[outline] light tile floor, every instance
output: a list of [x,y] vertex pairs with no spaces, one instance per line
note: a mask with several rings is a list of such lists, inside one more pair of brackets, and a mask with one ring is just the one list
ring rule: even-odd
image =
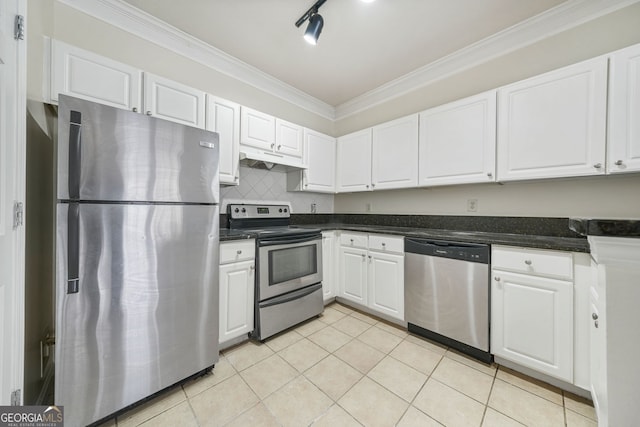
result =
[[323,315],[268,340],[263,344],[250,341],[224,351],[212,374],[185,384],[109,422],[109,426],[163,426],[382,426],[545,426],[597,426],[594,409],[589,401],[497,365],[485,365],[440,345],[410,334],[404,330],[334,302],[326,308]]

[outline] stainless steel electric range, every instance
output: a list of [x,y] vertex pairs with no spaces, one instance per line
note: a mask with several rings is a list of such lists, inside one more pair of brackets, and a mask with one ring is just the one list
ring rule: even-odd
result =
[[286,205],[265,205],[229,204],[227,208],[228,225],[230,229],[242,229],[256,234],[255,328],[251,338],[263,340],[292,326],[322,313],[323,309],[322,278],[322,235],[320,229],[314,229],[290,227],[290,208]]

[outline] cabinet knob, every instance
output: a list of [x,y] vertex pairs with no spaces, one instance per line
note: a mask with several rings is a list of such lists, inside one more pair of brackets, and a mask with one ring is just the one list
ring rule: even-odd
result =
[[153,115],[152,114],[152,112],[150,111],[146,111],[146,115],[149,116]]
[[368,189],[370,187],[367,183],[366,188]]
[[239,255],[242,254],[242,250],[237,250],[237,254]]
[[491,178],[493,175],[491,172],[488,172],[487,175],[487,177]]
[[599,327],[599,323],[596,319],[596,321],[594,321],[594,325],[596,329],[597,328]]
[[304,187],[307,188],[308,186],[307,182],[306,184],[305,182]]
[[383,242],[381,243],[382,247],[385,247],[387,245],[385,244],[387,243]]
[[500,281],[501,280],[500,277],[496,276],[494,278],[495,281]]
[[526,260],[524,261],[526,265],[530,266],[532,265],[532,261],[530,260]]
[[598,169],[602,168],[602,164],[601,163],[597,163],[592,166],[597,169]]
[[350,242],[353,243],[354,241],[353,237],[352,239],[351,237]]
[[623,161],[621,160],[617,160],[615,163],[615,165],[619,166],[623,165]]
[[281,149],[281,145],[278,145],[277,148],[279,151]]
[[371,186],[373,189],[375,187],[375,183],[372,183]]
[[235,176],[234,180],[237,181],[239,180],[239,176]]
[[133,107],[132,110],[134,112],[138,112],[138,111],[137,107]]
[[250,270],[254,270],[255,268],[254,264],[253,266],[252,264],[250,267]]
[[273,149],[275,145],[274,143],[273,143],[269,146]]
[[593,320],[597,320],[599,318],[597,313],[592,313],[592,318]]
[[364,261],[366,257],[365,254],[360,255],[362,256],[362,260]]

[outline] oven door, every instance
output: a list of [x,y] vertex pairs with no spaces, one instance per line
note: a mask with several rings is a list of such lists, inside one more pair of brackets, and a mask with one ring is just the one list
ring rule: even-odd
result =
[[310,236],[308,235],[265,238],[260,239],[258,243],[259,248],[258,257],[258,283],[259,301],[263,301],[322,281],[322,235],[315,234]]

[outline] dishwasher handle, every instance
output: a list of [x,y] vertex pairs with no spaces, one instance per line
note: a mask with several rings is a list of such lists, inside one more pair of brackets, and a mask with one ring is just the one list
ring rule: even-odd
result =
[[486,244],[482,244],[442,241],[440,240],[429,240],[417,238],[405,237],[405,253],[411,253],[420,255],[431,256],[454,259],[485,264],[489,264],[490,246]]

